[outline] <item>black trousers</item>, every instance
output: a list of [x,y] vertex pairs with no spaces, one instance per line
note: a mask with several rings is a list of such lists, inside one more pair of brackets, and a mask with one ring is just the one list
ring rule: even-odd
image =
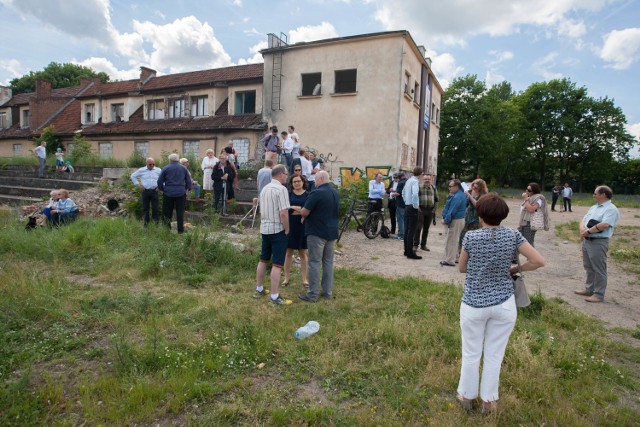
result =
[[388,202],[388,209],[390,217],[391,228],[390,233],[395,235],[396,231],[396,203],[394,199],[390,199]]
[[150,219],[150,207],[151,209],[151,215],[155,223],[158,224],[159,220],[159,212],[158,208],[159,202],[158,190],[144,189],[141,193],[142,213],[144,226],[148,226]]
[[558,199],[559,196],[557,194],[553,194],[552,197],[552,205],[551,207],[552,211],[555,210],[555,207],[557,203]]
[[570,213],[572,211],[571,204],[571,198],[568,198],[564,197],[563,200],[564,206],[564,210],[567,211],[567,209]]
[[421,246],[426,246],[429,230],[433,217],[433,208],[425,208],[418,212],[418,216],[417,221],[416,230],[414,235],[413,244],[414,247]]
[[405,224],[404,247],[404,255],[406,256],[414,254],[413,247],[413,243],[418,217],[418,210],[411,205],[407,205],[405,211]]
[[170,229],[174,209],[175,209],[177,224],[177,230],[180,235],[184,232],[184,216],[186,201],[186,194],[181,196],[175,197],[170,197],[163,194],[163,204],[162,208],[163,216],[163,221]]

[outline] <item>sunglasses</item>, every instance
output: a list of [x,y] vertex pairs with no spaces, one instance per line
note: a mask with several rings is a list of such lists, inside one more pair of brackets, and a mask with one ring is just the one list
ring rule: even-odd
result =
[[527,192],[531,192],[533,190],[531,188],[527,188],[526,190]]

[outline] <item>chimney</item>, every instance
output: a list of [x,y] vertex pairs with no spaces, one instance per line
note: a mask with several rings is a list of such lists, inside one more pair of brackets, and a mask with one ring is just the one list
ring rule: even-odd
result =
[[140,69],[140,84],[143,85],[149,80],[152,78],[156,77],[156,72],[157,71],[147,67],[141,66]]
[[419,47],[418,45],[418,50],[419,50],[423,58],[426,56],[426,50],[425,46],[421,45]]
[[51,96],[52,86],[50,81],[38,78],[37,80],[36,78],[36,98],[43,99],[50,98]]
[[7,102],[8,101],[12,98],[12,90],[10,87],[2,86],[0,84],[0,106]]

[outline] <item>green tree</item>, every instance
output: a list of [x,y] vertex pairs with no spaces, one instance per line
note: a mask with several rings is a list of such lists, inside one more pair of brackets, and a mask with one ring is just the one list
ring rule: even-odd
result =
[[36,79],[41,78],[51,81],[53,89],[80,85],[80,77],[94,78],[98,76],[103,83],[109,82],[110,78],[105,72],[96,72],[90,68],[84,66],[68,63],[61,64],[52,62],[40,71],[31,71],[27,74],[21,77],[15,78],[9,82],[14,95],[22,93],[34,92]]
[[69,157],[71,162],[73,166],[80,164],[84,161],[88,161],[92,159],[95,155],[91,145],[84,136],[79,134],[75,134],[72,141],[73,149]]
[[46,152],[49,154],[55,153],[58,148],[64,148],[62,143],[59,137],[55,133],[55,127],[52,125],[45,128],[40,136],[35,141],[35,146],[40,145],[41,141],[46,141]]

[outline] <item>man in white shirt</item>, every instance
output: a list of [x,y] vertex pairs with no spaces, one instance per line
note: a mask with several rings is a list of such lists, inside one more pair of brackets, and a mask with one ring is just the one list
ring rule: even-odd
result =
[[264,187],[260,194],[260,203],[259,201],[261,220],[260,229],[262,241],[260,259],[256,271],[256,287],[254,298],[259,298],[266,294],[263,284],[266,273],[267,265],[271,260],[272,266],[270,275],[271,293],[271,302],[277,305],[290,305],[292,301],[280,297],[278,289],[282,268],[284,264],[289,232],[289,197],[287,189],[284,185],[287,180],[287,171],[284,165],[278,164],[271,171],[272,181]]
[[41,141],[40,145],[34,149],[34,155],[38,158],[39,164],[39,173],[38,177],[40,178],[44,178],[44,174],[46,158],[46,141],[42,140],[44,141]]
[[308,191],[312,191],[311,182],[313,170],[312,164],[310,160],[308,160],[308,154],[304,148],[300,148],[300,162],[302,169],[302,175],[306,178],[309,185]]
[[151,205],[151,215],[156,225],[159,223],[159,209],[158,211],[159,201],[157,182],[161,172],[161,169],[155,166],[155,162],[153,158],[147,158],[145,167],[140,168],[130,175],[130,180],[141,190],[141,201],[143,212],[143,222],[145,227],[149,225],[150,220],[149,213]]
[[292,163],[293,159],[292,154],[294,147],[294,142],[290,136],[286,131],[281,132],[281,136],[283,140],[283,146],[282,153],[285,159],[285,165],[287,166],[289,173],[292,173]]

